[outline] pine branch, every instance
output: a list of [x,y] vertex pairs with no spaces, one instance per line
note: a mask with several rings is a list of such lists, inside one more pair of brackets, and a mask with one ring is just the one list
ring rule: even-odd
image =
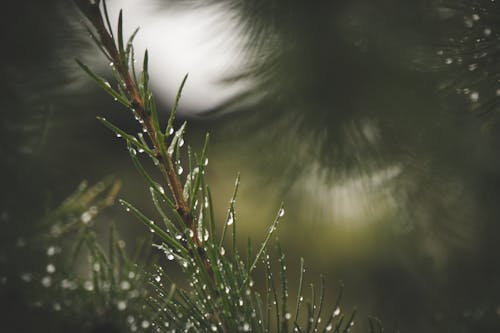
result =
[[[118,40],[116,41],[112,30],[109,21],[105,2],[103,2],[104,13],[106,18],[107,26],[106,25],[101,11],[99,7],[100,1],[93,3],[89,0],[85,1],[79,0],[75,0],[75,2],[91,23],[99,36],[95,39],[100,43],[100,48],[108,58],[112,60],[111,64],[121,80],[121,84],[126,89],[124,91],[130,107],[142,125],[152,143],[154,156],[158,160],[161,172],[173,196],[176,208],[186,225],[194,232],[193,218],[189,206],[184,197],[182,186],[174,166],[171,155],[165,152],[165,137],[158,128],[157,117],[147,106],[146,97],[150,100],[152,96],[147,87],[147,73],[148,55],[146,50],[144,59],[143,74],[144,79],[143,86],[141,90],[134,79],[136,73],[132,73],[129,65],[132,60],[130,54],[131,48],[124,49],[123,34],[122,13],[120,10],[118,25]],[[80,62],[77,63],[86,71],[92,73],[89,69]],[[131,45],[135,33],[127,44]],[[199,248],[200,242],[196,237],[195,241]]]
[[[132,41],[137,30],[125,45],[123,39],[123,19],[120,11],[116,36],[112,31],[107,12],[105,1],[75,0],[76,4],[87,18],[95,31],[89,30],[98,47],[111,62],[117,83],[117,90],[81,62],[77,62],[106,92],[133,112],[147,138],[140,133],[136,136],[127,133],[104,118],[98,118],[102,123],[125,141],[133,164],[150,188],[152,201],[163,221],[163,226],[155,222],[126,200],[120,200],[121,204],[155,234],[160,243],[153,246],[164,252],[167,259],[178,263],[189,283],[189,289],[178,288],[167,273],[159,267],[151,282],[153,292],[149,301],[151,309],[163,309],[156,312],[153,322],[158,329],[162,327],[189,332],[269,332],[274,324],[277,332],[332,330],[335,324],[335,332],[347,332],[352,325],[354,312],[345,324],[337,303],[326,324],[320,324],[325,292],[324,279],[320,285],[318,298],[313,284],[311,300],[307,304],[306,325],[300,325],[300,313],[302,301],[303,262],[301,266],[299,291],[294,319],[288,308],[288,283],[285,275],[286,267],[284,254],[279,248],[279,285],[274,282],[270,257],[267,253],[268,243],[284,213],[283,206],[277,211],[276,216],[254,258],[249,242],[245,262],[240,255],[236,243],[236,223],[235,202],[239,184],[239,175],[236,180],[234,192],[229,204],[228,215],[219,237],[216,231],[215,215],[209,188],[204,179],[207,157],[208,134],[200,156],[187,149],[188,173],[184,181],[179,177],[182,172],[181,153],[185,123],[175,132],[173,123],[179,100],[186,78],[182,82],[167,125],[162,130],[153,96],[149,89],[148,55],[146,50],[141,75],[135,73]],[[160,170],[164,183],[169,188],[170,196],[165,193],[164,189],[142,165],[138,152],[146,154]],[[265,266],[266,292],[261,296],[254,288],[252,273],[260,262]],[[232,229],[232,247],[227,255],[224,247],[226,232]]]

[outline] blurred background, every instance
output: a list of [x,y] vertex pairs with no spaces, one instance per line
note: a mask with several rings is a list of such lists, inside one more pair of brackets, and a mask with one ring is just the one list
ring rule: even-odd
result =
[[[326,275],[332,303],[341,280],[345,285],[344,308],[358,308],[356,332],[366,331],[368,315],[380,318],[388,329],[397,328],[404,332],[492,332],[500,330],[500,228],[498,224],[500,191],[499,123],[500,81],[500,6],[493,0],[470,1],[406,0],[356,0],[314,1],[286,0],[154,1],[110,0],[108,4],[112,23],[122,7],[127,35],[140,26],[135,45],[139,64],[142,50],[149,49],[151,81],[165,121],[183,75],[190,72],[180,105],[179,121],[188,120],[187,143],[199,150],[206,131],[211,133],[208,176],[221,224],[223,223],[237,172],[241,172],[242,186],[236,205],[242,247],[248,237],[258,244],[283,200],[286,214],[278,235],[287,255],[292,279],[296,276],[300,256],[305,258],[308,280],[317,282],[320,272]],[[84,178],[93,183],[112,173],[124,182],[120,196],[153,215],[147,189],[131,164],[122,143],[94,118],[99,114],[130,132],[140,130],[131,115],[100,90],[77,66],[73,59],[77,57],[104,76],[112,78],[109,68],[83,28],[81,17],[72,3],[52,0],[11,2],[3,7],[1,25],[2,117],[0,134],[1,180],[0,223],[1,227],[0,284],[9,287],[9,275],[21,235],[30,234],[36,221],[68,196]],[[128,243],[147,231],[118,207],[110,207],[102,219],[115,221]],[[21,298],[14,290],[8,295]]]

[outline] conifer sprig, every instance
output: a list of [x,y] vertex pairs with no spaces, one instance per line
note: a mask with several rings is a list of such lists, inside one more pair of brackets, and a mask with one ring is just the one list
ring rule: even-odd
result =
[[[138,82],[136,73],[132,72],[134,59],[132,42],[138,30],[134,32],[124,47],[122,10],[120,11],[117,30],[117,38],[116,40],[109,19],[105,2],[102,2],[102,12],[100,5],[101,1],[75,0],[77,5],[93,26],[95,34],[91,28],[87,28],[93,39],[111,63],[118,85],[117,89],[113,89],[108,82],[94,73],[85,65],[77,60],[78,64],[107,92],[117,100],[132,110],[151,142],[151,148],[146,151],[150,156],[158,161],[158,165],[167,183],[173,198],[176,209],[188,227],[193,228],[192,215],[188,204],[183,195],[183,189],[174,165],[172,154],[167,154],[166,144],[172,124],[170,120],[164,134],[160,129],[156,107],[152,94],[149,90],[148,57],[147,49],[144,54],[143,69]],[[142,145],[128,137],[127,142],[133,146],[137,145],[144,149]],[[173,119],[176,107],[174,107],[171,119]]]
[[[193,153],[189,146],[184,150],[185,123],[174,131],[174,118],[186,76],[179,89],[176,100],[166,125],[161,125],[153,95],[149,88],[148,53],[145,51],[142,72],[136,73],[134,65],[134,49],[132,43],[136,30],[126,44],[123,39],[123,16],[120,10],[116,35],[111,27],[105,1],[74,0],[93,28],[88,28],[93,40],[111,63],[111,67],[117,81],[116,89],[81,62],[76,61],[100,86],[116,100],[130,109],[142,128],[142,132],[136,135],[127,133],[102,117],[98,119],[119,137],[125,140],[132,162],[149,187],[152,202],[162,222],[154,221],[129,202],[120,199],[121,204],[153,233],[157,242],[152,246],[164,252],[166,259],[177,263],[182,270],[189,288],[178,287],[171,277],[160,266],[151,278],[152,291],[148,302],[154,315],[150,320],[156,331],[179,332],[307,332],[347,332],[352,326],[354,313],[347,317],[342,314],[338,302],[328,316],[321,319],[325,297],[325,284],[323,279],[318,290],[311,284],[311,298],[304,307],[302,290],[304,267],[302,260],[300,270],[300,285],[296,300],[294,317],[289,309],[289,296],[284,253],[278,248],[278,285],[273,277],[271,258],[267,251],[267,245],[285,211],[280,207],[273,222],[269,228],[263,242],[254,257],[250,241],[247,246],[246,255],[241,256],[236,245],[237,218],[235,206],[239,183],[239,175],[236,180],[234,192],[229,204],[227,219],[218,234],[210,189],[204,178],[207,161],[208,134],[200,154]],[[165,191],[163,186],[143,165],[141,154],[149,157],[158,168],[169,191]],[[259,262],[263,263],[265,288],[262,294],[257,291],[252,274]],[[225,249],[227,231],[232,231],[232,242],[230,250]],[[188,161],[187,167],[181,163],[181,159]],[[183,177],[183,167],[188,169]]]

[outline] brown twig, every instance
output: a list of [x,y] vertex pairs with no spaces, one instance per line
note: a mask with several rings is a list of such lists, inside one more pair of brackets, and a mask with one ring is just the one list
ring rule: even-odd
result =
[[[99,7],[100,1],[91,2],[90,0],[74,0],[82,12],[92,24],[96,30],[101,43],[108,56],[112,59],[115,69],[123,81],[126,94],[129,99],[131,105],[139,117],[154,148],[161,172],[172,194],[177,210],[187,227],[193,231],[194,242],[197,248],[201,248],[201,242],[197,234],[192,215],[188,204],[183,194],[183,188],[175,170],[174,164],[170,155],[163,156],[160,152],[160,142],[155,130],[152,117],[145,111],[145,102],[142,97],[137,86],[130,73],[128,64],[123,62],[115,41],[113,37],[106,27],[101,11]],[[203,258],[205,262],[207,258]]]

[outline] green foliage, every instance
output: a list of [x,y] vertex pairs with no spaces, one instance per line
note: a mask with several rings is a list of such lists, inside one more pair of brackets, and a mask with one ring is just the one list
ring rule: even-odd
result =
[[[260,246],[254,247],[249,239],[243,252],[237,245],[238,220],[235,206],[240,179],[238,174],[225,221],[217,221],[210,189],[205,179],[209,135],[198,154],[183,142],[187,123],[175,127],[175,116],[187,75],[182,82],[168,120],[161,122],[153,95],[149,87],[148,54],[146,50],[141,71],[136,70],[133,40],[138,30],[125,42],[123,34],[123,16],[120,11],[117,29],[113,31],[104,1],[74,0],[88,20],[90,36],[109,61],[115,81],[113,85],[77,59],[78,64],[106,93],[129,110],[138,122],[142,132],[135,134],[128,133],[101,116],[98,120],[124,141],[133,164],[149,189],[152,204],[156,210],[156,217],[150,217],[126,200],[118,200],[124,209],[144,224],[149,232],[134,256],[130,255],[111,222],[107,241],[103,241],[96,229],[96,222],[103,219],[100,213],[114,203],[122,183],[111,176],[90,187],[85,182],[57,208],[46,215],[27,239],[20,239],[16,247],[25,249],[28,257],[41,257],[35,271],[21,273],[19,281],[34,307],[49,309],[71,323],[70,331],[198,332],[348,332],[352,326],[355,312],[345,314],[340,308],[341,292],[330,310],[325,309],[327,304],[325,278],[321,278],[319,286],[310,285],[310,296],[306,296],[304,260],[300,262],[297,294],[290,296],[285,255],[278,244],[275,261],[268,248],[270,241],[285,213],[283,205],[279,208]],[[163,256],[156,266],[148,256],[150,246]],[[180,277],[168,271],[175,264],[182,273]],[[158,172],[151,172],[146,164],[152,162]]]
[[[86,182],[82,182],[73,194],[36,224],[32,234],[18,239],[16,246],[16,258],[20,267],[10,267],[20,276],[8,276],[10,283],[19,283],[15,288],[22,291],[26,300],[32,308],[50,312],[57,323],[54,328],[45,327],[51,320],[44,319],[44,329],[58,331],[64,327],[75,332],[84,332],[97,331],[102,328],[121,331],[129,331],[135,324],[149,319],[152,315],[148,308],[144,308],[144,299],[148,293],[147,275],[136,263],[142,261],[141,257],[146,252],[144,247],[139,247],[136,256],[130,257],[127,253],[124,242],[119,236],[112,223],[109,228],[109,238],[106,243],[99,239],[95,226],[103,210],[113,204],[120,189],[122,183],[110,176],[90,187]],[[35,259],[36,263],[27,264],[26,260]]]
[[[136,31],[125,45],[123,40],[122,15],[120,11],[116,39],[109,22],[106,6],[103,0],[101,12],[100,2],[75,1],[93,26],[95,33],[89,28],[92,38],[111,63],[116,82],[116,89],[81,62],[77,62],[101,87],[117,101],[130,109],[142,128],[142,132],[136,135],[125,132],[104,118],[97,118],[118,136],[124,140],[133,163],[149,188],[152,202],[162,220],[154,221],[126,200],[119,200],[121,204],[153,233],[157,242],[154,247],[164,252],[167,260],[176,262],[182,270],[184,279],[188,282],[188,287],[182,288],[159,266],[151,281],[152,290],[148,301],[151,311],[156,313],[152,320],[158,331],[215,332],[287,332],[291,331],[304,332],[322,331],[347,332],[353,324],[354,313],[346,318],[340,311],[338,299],[332,311],[322,319],[325,296],[325,281],[321,280],[318,298],[316,288],[311,284],[311,299],[306,303],[302,294],[304,265],[301,261],[299,289],[294,310],[290,310],[285,255],[278,248],[279,278],[275,281],[267,245],[284,212],[283,206],[279,209],[262,243],[255,254],[249,240],[245,255],[241,255],[236,245],[237,220],[234,206],[239,184],[238,176],[225,223],[218,232],[209,186],[204,178],[207,161],[208,134],[200,154],[193,153],[190,147],[184,148],[185,123],[174,132],[173,122],[181,93],[187,77],[183,80],[169,119],[165,126],[161,126],[152,93],[149,89],[148,55],[146,50],[141,74],[136,73],[134,66],[134,49],[132,43]],[[256,290],[252,274],[261,261],[264,266],[266,287],[262,294]],[[157,181],[154,175],[147,171],[143,164],[148,157],[154,163],[163,179]],[[225,249],[227,231],[232,234],[230,251]],[[187,175],[183,176],[182,160],[188,160]]]

